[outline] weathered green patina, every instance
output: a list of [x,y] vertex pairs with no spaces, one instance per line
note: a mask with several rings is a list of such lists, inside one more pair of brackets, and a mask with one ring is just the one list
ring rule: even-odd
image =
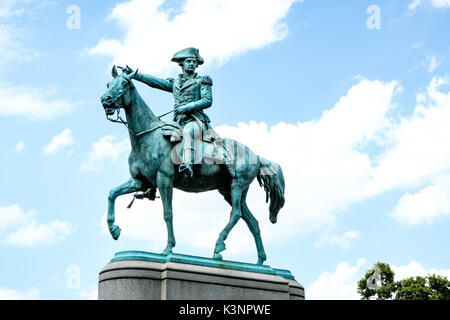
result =
[[276,269],[266,265],[261,265],[225,260],[216,260],[208,258],[182,254],[170,253],[166,255],[159,254],[141,251],[123,251],[121,252],[117,252],[111,260],[111,262],[127,260],[136,260],[157,262],[161,263],[174,262],[204,266],[226,269],[238,270],[252,272],[277,275],[287,279],[295,279],[289,270],[281,269]]
[[172,59],[172,61],[178,63],[182,69],[182,73],[175,79],[171,78],[163,79],[150,75],[135,72],[129,67],[123,68],[123,72],[130,74],[134,74],[133,78],[148,85],[148,86],[173,93],[174,101],[174,116],[173,120],[182,126],[183,146],[183,156],[181,165],[179,167],[180,172],[186,172],[189,176],[193,177],[193,171],[192,166],[194,162],[195,145],[195,139],[206,131],[212,129],[209,124],[211,120],[202,110],[211,107],[213,101],[212,94],[212,79],[208,76],[199,76],[195,71],[199,64],[203,64],[204,60],[200,55],[198,49],[190,47],[177,52]]
[[[257,220],[250,211],[246,202],[247,193],[252,182],[256,178],[266,192],[266,203],[270,198],[269,217],[272,223],[277,222],[277,216],[285,201],[284,194],[285,187],[283,174],[280,166],[257,155],[248,148],[235,140],[220,138],[209,125],[209,118],[201,111],[208,106],[208,93],[211,89],[212,81],[209,77],[199,77],[194,72],[198,64],[203,62],[196,49],[188,48],[176,54],[172,60],[181,64],[183,72],[180,79],[187,74],[190,78],[183,84],[176,80],[164,80],[152,76],[139,74],[127,67],[120,75],[115,65],[112,70],[113,79],[107,84],[108,91],[100,98],[107,118],[124,109],[131,145],[131,152],[128,160],[131,178],[126,182],[109,192],[107,222],[112,237],[117,240],[120,234],[120,229],[115,223],[115,201],[118,196],[135,192],[142,192],[134,197],[154,200],[158,188],[162,202],[168,238],[166,247],[162,254],[169,255],[175,245],[175,239],[172,221],[172,203],[173,187],[188,192],[201,192],[218,190],[232,207],[229,221],[220,234],[216,242],[213,259],[222,260],[220,253],[225,249],[225,242],[230,231],[241,218],[245,221],[254,238],[258,254],[258,264],[263,264],[266,258]],[[172,92],[175,96],[175,122],[163,122],[153,113],[137,91],[132,79],[138,79],[156,88]],[[189,98],[184,99],[183,87],[195,91],[188,94]],[[194,150],[194,163],[190,154],[188,158],[185,153]],[[180,147],[180,135],[184,136]],[[189,130],[184,129],[190,124]],[[215,211],[212,207],[211,214]]]

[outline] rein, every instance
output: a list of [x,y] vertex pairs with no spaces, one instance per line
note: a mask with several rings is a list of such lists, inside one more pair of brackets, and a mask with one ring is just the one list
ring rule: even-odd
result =
[[149,129],[136,133],[129,128],[127,122],[123,120],[121,116],[120,115],[120,108],[119,108],[117,109],[116,110],[116,119],[110,119],[108,115],[106,116],[107,120],[112,121],[110,122],[120,123],[124,125],[128,130],[131,133],[135,136],[138,137],[142,136],[164,126],[166,124],[162,122],[155,126]]
[[[115,108],[116,115],[116,119],[111,119],[109,115],[106,115],[107,120],[112,121],[110,122],[120,123],[124,125],[128,130],[128,131],[134,135],[134,136],[139,137],[146,134],[151,132],[165,125],[164,124],[163,122],[152,128],[143,131],[138,133],[133,132],[128,126],[127,122],[120,116],[120,107],[116,107],[118,108]],[[113,106],[117,106],[116,102],[121,96],[127,92],[127,90],[123,90],[113,101]],[[159,115],[158,119],[175,111],[173,110],[170,111],[160,116]]]

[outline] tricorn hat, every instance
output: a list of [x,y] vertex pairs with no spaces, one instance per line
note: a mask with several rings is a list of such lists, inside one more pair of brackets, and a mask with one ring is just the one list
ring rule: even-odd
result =
[[179,51],[175,53],[171,61],[179,63],[180,62],[187,58],[194,58],[197,60],[199,65],[203,64],[204,62],[203,58],[199,55],[199,48],[190,47]]

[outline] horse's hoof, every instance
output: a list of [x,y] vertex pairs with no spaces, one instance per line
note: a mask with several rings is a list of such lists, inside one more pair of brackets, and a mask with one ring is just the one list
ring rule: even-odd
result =
[[218,253],[224,251],[226,248],[226,246],[224,242],[223,241],[221,242],[217,242],[215,248],[215,253]]
[[111,228],[110,232],[114,240],[117,240],[119,238],[121,231],[121,229],[116,225],[115,225]]
[[259,265],[263,265],[263,264],[266,260],[266,256],[264,253],[262,256],[258,256],[258,259],[257,264]]
[[166,256],[172,253],[172,248],[167,248],[160,254],[165,255],[166,255]]
[[213,257],[214,260],[223,260],[222,255],[218,253],[215,253]]

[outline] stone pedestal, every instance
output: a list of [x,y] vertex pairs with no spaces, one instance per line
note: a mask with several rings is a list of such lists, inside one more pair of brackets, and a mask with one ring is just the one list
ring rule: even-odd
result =
[[127,251],[117,253],[108,265],[102,269],[99,275],[99,285],[98,296],[100,300],[124,299],[141,300],[304,300],[304,287],[297,282],[289,271],[281,269],[274,269],[268,266],[229,261],[219,261],[207,258],[177,254],[163,255],[139,251]]

